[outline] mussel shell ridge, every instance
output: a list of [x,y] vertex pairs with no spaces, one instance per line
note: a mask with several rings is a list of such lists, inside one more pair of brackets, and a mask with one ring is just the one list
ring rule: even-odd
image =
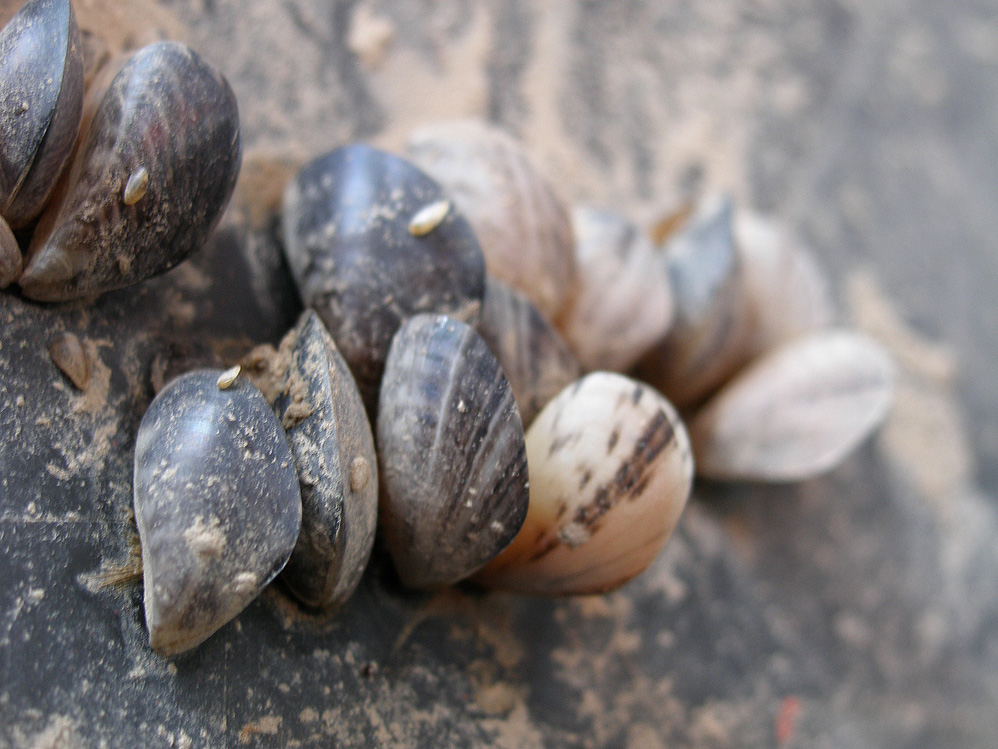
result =
[[195,647],[242,610],[284,566],[295,544],[301,526],[301,502],[298,479],[288,442],[276,417],[263,395],[243,378],[221,390],[218,370],[200,370],[176,378],[154,399],[143,418],[136,438],[134,488],[135,515],[142,547],[146,622],[152,647],[165,656]]
[[378,509],[378,478],[373,435],[360,395],[346,364],[321,321],[312,311],[306,311],[289,335],[291,347],[286,391],[278,397],[276,406],[284,424],[298,470],[302,495],[302,530],[281,579],[300,601],[315,607],[329,607],[343,602],[352,592],[361,578],[373,545]]
[[488,277],[481,317],[477,329],[498,359],[513,389],[524,428],[528,427],[538,412],[566,386],[580,377],[583,370],[563,339],[532,303],[522,294],[498,279]]
[[0,33],[0,212],[14,229],[25,226],[40,213],[72,149],[80,123],[83,104],[83,71],[79,29],[69,0],[29,0]]
[[402,581],[411,587],[432,588],[446,585],[466,577],[498,554],[514,538],[526,514],[528,498],[527,469],[523,431],[512,391],[496,359],[480,336],[469,326],[443,316],[421,315],[412,318],[395,336],[388,358],[380,401],[377,428],[378,448],[384,486],[381,508],[381,519],[390,551]]
[[[235,98],[226,80],[185,45],[165,41],[144,47],[131,57],[113,80],[97,107],[57,199],[43,214],[29,249],[29,262],[20,283],[26,296],[44,301],[69,299],[123,287],[168,270],[200,248],[216,224],[233,191],[241,160],[238,114]],[[125,194],[130,178],[144,169],[149,177],[142,198],[129,205]]]

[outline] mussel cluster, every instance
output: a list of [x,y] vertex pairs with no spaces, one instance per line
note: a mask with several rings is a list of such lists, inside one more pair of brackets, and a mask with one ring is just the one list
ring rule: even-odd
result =
[[[657,556],[678,522],[696,473],[717,479],[794,481],[832,468],[881,422],[891,401],[893,365],[878,344],[856,332],[834,328],[830,295],[815,261],[772,222],[735,209],[723,195],[685,208],[646,235],[619,214],[582,207],[570,211],[511,136],[483,123],[462,120],[414,132],[401,157],[361,144],[346,145],[312,161],[287,185],[281,212],[283,249],[306,311],[278,347],[258,346],[231,368],[159,373],[162,386],[142,420],[135,447],[134,508],[142,549],[146,619],[152,647],[166,656],[194,647],[231,619],[276,577],[306,607],[329,609],[342,604],[357,586],[379,529],[403,585],[432,590],[464,580],[521,593],[559,595],[607,592],[636,576]],[[58,300],[115,288],[166,270],[202,244],[232,192],[240,155],[236,105],[225,81],[184,46],[165,42],[138,51],[84,107],[78,38],[68,0],[31,0],[0,36],[3,217],[14,230],[31,232],[24,273],[16,240],[6,241],[3,266],[31,299]],[[25,71],[41,69],[48,84],[27,80]],[[43,60],[29,63],[18,56],[41,48]]]
[[17,282],[26,297],[45,302],[90,296],[135,283],[174,267],[203,244],[230,198],[240,166],[241,153],[236,99],[224,78],[187,47],[174,41],[148,45],[129,57],[108,62],[86,88],[80,32],[69,0],[29,0],[0,32],[0,288]]
[[892,364],[877,344],[856,332],[832,329],[832,304],[813,258],[763,218],[735,213],[730,198],[711,199],[670,219],[667,235],[654,242],[620,215],[583,207],[570,212],[509,136],[482,123],[459,121],[415,133],[403,158],[359,143],[339,148],[307,164],[286,188],[281,215],[284,251],[307,311],[277,349],[258,347],[241,361],[242,375],[205,371],[181,376],[158,395],[140,428],[136,457],[135,503],[145,566],[147,619],[154,648],[166,654],[195,645],[228,620],[276,574],[307,607],[339,606],[355,587],[372,550],[376,521],[403,585],[433,590],[462,580],[527,594],[561,595],[606,592],[636,576],[656,557],[675,527],[691,489],[694,471],[716,478],[791,482],[831,468],[881,421],[890,400]]

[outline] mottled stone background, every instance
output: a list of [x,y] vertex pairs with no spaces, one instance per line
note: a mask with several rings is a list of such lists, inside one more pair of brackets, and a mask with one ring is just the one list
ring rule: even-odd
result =
[[[0,747],[402,746],[990,747],[998,734],[998,384],[998,8],[993,1],[734,0],[583,2],[474,1],[164,0],[149,13],[99,0],[77,0],[81,22],[112,18],[107,31],[122,46],[165,32],[184,38],[227,74],[236,91],[244,125],[247,162],[236,203],[211,246],[165,278],[88,303],[39,309],[5,293],[0,305]],[[402,593],[380,552],[356,596],[336,618],[308,619],[272,589],[203,647],[170,663],[151,654],[146,643],[139,585],[101,586],[98,573],[128,560],[133,436],[150,396],[148,361],[177,337],[240,347],[280,337],[298,310],[273,244],[273,207],[288,166],[355,138],[394,148],[418,124],[456,115],[484,116],[514,131],[569,199],[614,207],[645,225],[691,196],[724,188],[743,205],[779,215],[817,254],[833,276],[842,318],[881,337],[903,370],[896,407],[882,434],[828,477],[791,487],[700,485],[665,553],[647,573],[616,594],[573,600],[532,600],[462,589],[432,596]],[[43,343],[56,330],[74,330],[96,356],[93,385],[81,395],[52,367]]]

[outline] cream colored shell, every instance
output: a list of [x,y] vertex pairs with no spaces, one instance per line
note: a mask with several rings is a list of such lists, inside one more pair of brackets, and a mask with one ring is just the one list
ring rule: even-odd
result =
[[505,132],[483,122],[472,120],[455,120],[430,125],[414,133],[407,143],[405,156],[437,181],[472,225],[483,250],[488,272],[523,292],[549,320],[553,320],[573,291],[576,272],[570,219],[567,209],[551,184],[531,164],[518,142]]
[[689,495],[694,471],[687,434],[672,406],[652,388],[616,373],[597,372],[586,376],[561,392],[538,416],[526,435],[530,498],[526,521],[510,546],[474,578],[479,583],[525,593],[552,595],[598,593],[616,588],[644,570],[659,553],[675,526]]
[[692,419],[690,430],[699,474],[711,478],[740,480],[793,481],[810,478],[834,467],[876,429],[886,415],[892,399],[895,367],[882,345],[862,333],[840,330],[823,331],[786,344],[756,361],[727,385]]
[[753,327],[749,344],[750,354],[755,355],[770,350],[787,341],[830,326],[836,316],[828,282],[815,257],[775,220],[750,211],[740,210],[735,215],[734,230],[745,277],[746,313],[751,316]]
[[610,212],[584,207],[574,207],[572,216],[578,278],[576,293],[558,321],[559,328],[586,371],[605,370],[624,372],[630,369],[647,350],[665,336],[673,319],[672,293],[666,275],[661,272],[655,249],[650,240],[626,219]]

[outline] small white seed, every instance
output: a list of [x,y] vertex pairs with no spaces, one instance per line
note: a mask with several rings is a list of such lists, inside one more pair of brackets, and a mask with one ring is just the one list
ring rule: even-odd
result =
[[225,371],[218,377],[217,382],[218,387],[223,390],[228,388],[235,382],[241,371],[241,367],[237,365]]
[[351,490],[355,492],[361,492],[370,480],[371,472],[370,465],[366,459],[362,457],[356,457],[350,462],[349,473],[349,478]]
[[123,200],[125,204],[130,206],[135,204],[145,196],[147,190],[149,179],[149,174],[147,169],[143,165],[132,173],[126,183],[123,193]]
[[450,202],[446,200],[441,200],[436,202],[429,204],[420,209],[412,218],[408,226],[408,230],[413,236],[420,237],[429,233],[435,229],[442,222],[449,212],[451,207]]

